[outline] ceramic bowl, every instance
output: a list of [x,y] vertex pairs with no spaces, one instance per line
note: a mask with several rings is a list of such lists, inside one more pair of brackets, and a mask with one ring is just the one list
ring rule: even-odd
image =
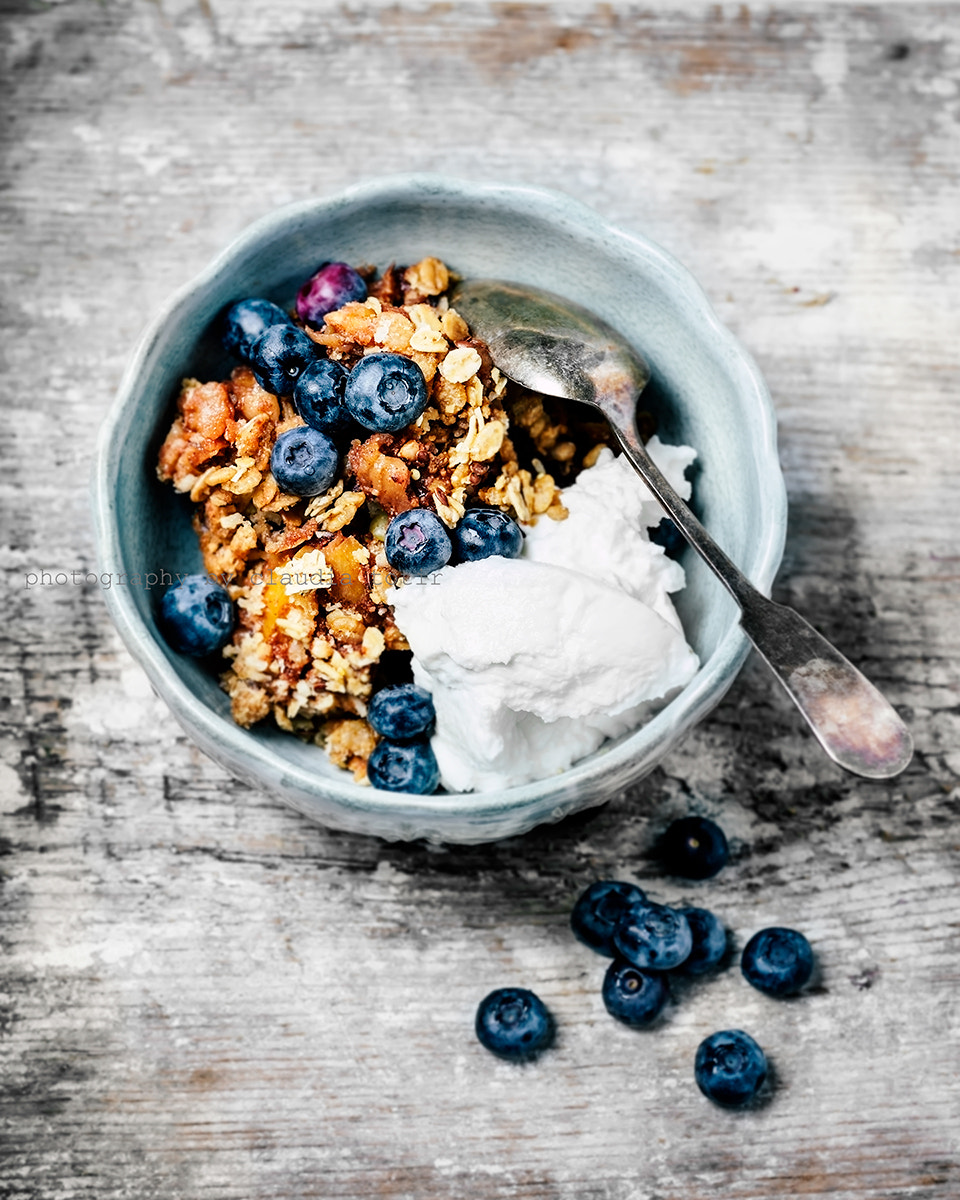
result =
[[104,592],[110,612],[127,647],[186,731],[208,755],[237,776],[329,827],[399,839],[462,843],[495,841],[603,802],[647,772],[722,698],[743,662],[748,648],[732,600],[692,551],[683,553],[689,581],[677,604],[685,630],[703,665],[692,681],[644,727],[604,747],[559,776],[495,792],[409,796],[358,785],[329,763],[324,751],[264,724],[247,731],[231,722],[228,699],[205,668],[172,652],[158,632],[156,616],[161,587],[144,587],[149,575],[203,570],[188,501],[157,481],[154,462],[183,376],[223,378],[231,368],[211,332],[212,321],[230,301],[256,294],[290,307],[298,285],[326,258],[383,265],[437,255],[465,277],[494,277],[532,284],[577,300],[621,331],[652,365],[653,377],[642,406],[657,410],[663,439],[684,441],[699,450],[693,506],[722,546],[760,588],[768,592],[782,555],[786,518],[785,490],[777,456],[775,419],[767,389],[753,361],[721,324],[694,278],[667,253],[638,234],[623,232],[567,196],[527,187],[482,185],[435,177],[401,176],[371,182],[331,197],[287,206],[254,223],[154,319],[132,357],[100,437],[94,480],[94,510],[101,571],[129,581]]

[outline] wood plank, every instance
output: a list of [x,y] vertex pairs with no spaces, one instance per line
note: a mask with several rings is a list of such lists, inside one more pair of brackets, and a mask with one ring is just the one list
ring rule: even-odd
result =
[[[4,6],[2,243],[5,437],[0,442],[5,587],[0,592],[2,884],[0,982],[0,1193],[6,1200],[507,1197],[523,1200],[688,1200],[782,1196],[945,1200],[960,1194],[957,866],[960,843],[960,672],[957,351],[960,30],[954,5],[731,5],[312,3],[244,5],[237,0],[78,1]],[[777,595],[800,608],[877,680],[912,720],[919,752],[908,773],[888,785],[849,780],[822,759],[758,664],[751,662],[724,703],[652,776],[601,810],[488,848],[397,846],[321,829],[228,777],[190,745],[121,647],[93,583],[25,587],[26,572],[93,570],[85,484],[96,432],[134,339],[153,312],[252,219],[286,201],[409,168],[553,186],[659,241],[685,261],[762,367],[776,401],[792,522]],[[569,936],[568,911],[583,885],[606,874],[636,879],[666,902],[683,897],[715,907],[741,944],[761,925],[782,921],[805,929],[817,950],[819,983],[802,999],[779,1004],[750,991],[734,969],[683,991],[658,1030],[638,1034],[612,1022],[598,997],[604,963]],[[702,1036],[729,1025],[751,1029],[770,1053],[776,1085],[765,1107],[737,1115],[714,1110],[694,1088],[691,1059]],[[492,1060],[473,1040],[473,1010],[487,990],[508,982],[535,988],[558,1016],[559,1045],[535,1065],[517,1070]],[[685,887],[661,877],[650,852],[659,829],[688,809],[719,817],[734,844],[734,862],[716,881]]]

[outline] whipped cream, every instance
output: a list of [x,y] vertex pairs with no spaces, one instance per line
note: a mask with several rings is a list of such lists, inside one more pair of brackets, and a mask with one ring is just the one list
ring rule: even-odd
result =
[[[528,530],[521,558],[494,557],[444,568],[433,576],[389,590],[396,621],[412,648],[414,680],[432,693],[438,719],[432,744],[445,788],[453,791],[496,790],[556,774],[597,749],[606,738],[618,736],[640,724],[652,706],[689,681],[700,664],[688,644],[669,595],[684,587],[684,569],[648,539],[647,529],[660,521],[664,512],[626,460],[606,451],[561,494],[570,516],[558,523],[544,517]],[[696,456],[690,447],[666,446],[653,436],[646,449],[682,497],[689,498],[691,487],[683,472]]]

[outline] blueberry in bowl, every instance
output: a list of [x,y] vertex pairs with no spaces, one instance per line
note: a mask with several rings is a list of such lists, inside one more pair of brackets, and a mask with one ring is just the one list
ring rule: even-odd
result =
[[300,497],[311,497],[326,491],[336,477],[339,455],[336,447],[329,436],[309,426],[290,429],[279,435],[271,453],[270,466],[274,478],[279,486],[288,494]]
[[384,542],[387,562],[403,575],[426,576],[440,570],[448,563],[452,554],[452,543],[447,529],[435,513],[427,509],[416,508],[397,515],[389,524]]
[[415,362],[398,354],[381,353],[364,356],[351,371],[346,381],[344,393],[344,404],[351,415],[359,424],[372,431],[394,431],[402,429],[421,415],[427,406],[427,389],[422,370]]
[[311,427],[337,440],[343,438],[354,430],[355,424],[344,402],[344,393],[348,372],[339,362],[325,358],[316,358],[306,366],[298,379],[293,394],[293,403],[300,417]]
[[225,350],[245,362],[252,362],[254,345],[270,327],[293,326],[285,311],[269,300],[254,297],[238,301],[229,307],[223,317],[222,343]]
[[250,352],[250,362],[257,381],[266,392],[278,396],[286,396],[293,393],[299,379],[317,358],[316,344],[301,330],[289,323],[272,325],[255,341]]
[[164,593],[160,606],[160,624],[166,639],[173,648],[180,653],[200,658],[213,654],[224,646],[232,634],[235,622],[234,608],[228,592],[205,575],[197,574],[181,579]]
[[452,539],[455,553],[459,561],[477,561],[494,555],[510,558],[518,558],[523,548],[523,533],[519,525],[506,513],[499,509],[487,507],[478,507],[467,511],[455,528]]
[[404,741],[428,735],[434,725],[436,714],[430,694],[427,690],[412,683],[403,683],[383,687],[374,694],[368,707],[367,720],[378,735],[393,741]]
[[407,793],[417,795],[429,795],[436,791],[440,781],[438,766],[429,741],[422,737],[401,742],[384,739],[377,743],[367,759],[367,774],[372,785],[385,791]]
[[651,540],[662,547],[667,555],[673,558],[678,558],[686,548],[687,542],[672,519],[664,517],[657,526],[652,529],[650,533]]
[[367,298],[368,290],[365,280],[349,263],[335,261],[321,264],[315,273],[305,282],[297,293],[296,302],[296,314],[310,325],[319,325],[328,313],[352,302],[360,302]]

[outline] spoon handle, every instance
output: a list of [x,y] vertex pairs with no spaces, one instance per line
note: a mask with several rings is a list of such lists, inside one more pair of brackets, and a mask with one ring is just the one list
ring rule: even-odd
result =
[[842,655],[798,613],[763,596],[727,556],[657,468],[632,428],[613,426],[626,456],[692,547],[700,554],[741,607],[741,627],[792,699],[828,755],[843,768],[862,777],[880,779],[893,777],[904,770],[913,755],[913,742],[906,725],[879,691]]

